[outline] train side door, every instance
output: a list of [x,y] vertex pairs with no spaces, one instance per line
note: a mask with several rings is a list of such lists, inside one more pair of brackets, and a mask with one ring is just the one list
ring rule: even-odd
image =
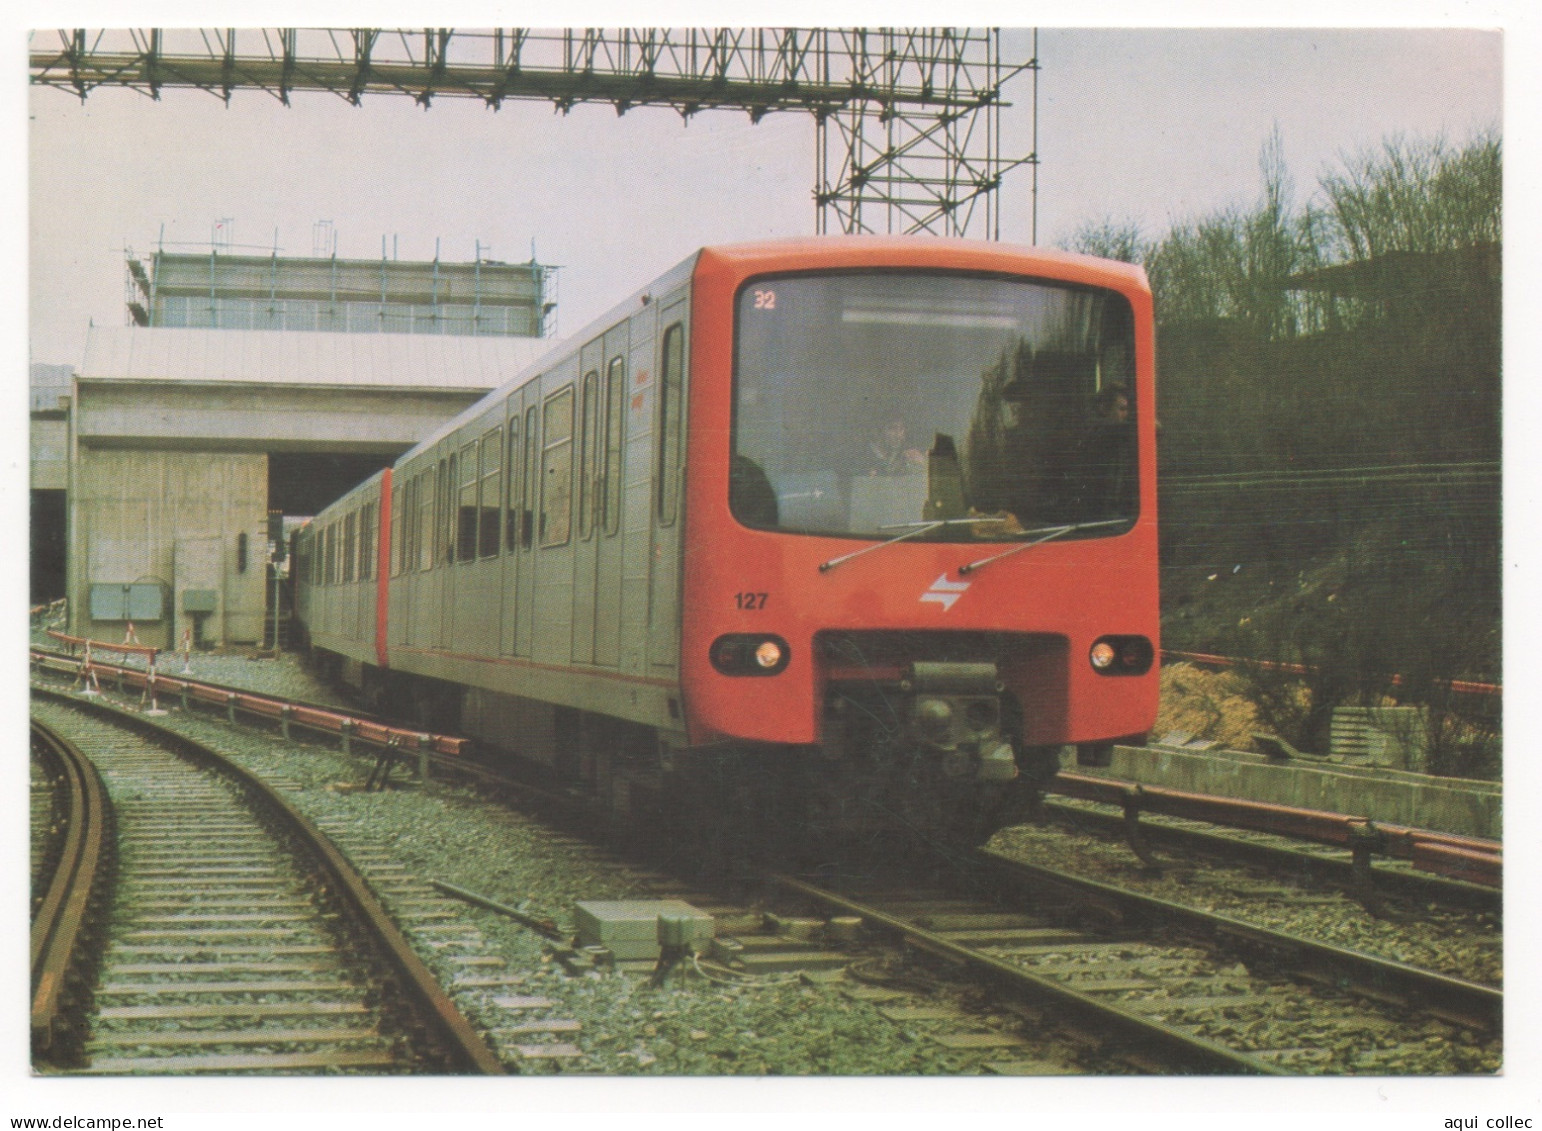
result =
[[534,622],[534,658],[540,662],[565,664],[571,661],[576,492],[575,487],[579,383],[578,360],[575,356],[560,364],[541,403],[541,481],[536,523],[536,588],[539,613]]
[[623,502],[625,432],[629,386],[629,323],[624,323],[606,334],[604,356],[605,362],[600,381],[600,435],[598,440],[595,533],[597,565],[595,583],[595,614],[592,663],[613,668],[620,664],[622,600]]
[[602,379],[604,347],[603,339],[597,339],[583,346],[580,356],[579,379],[576,402],[578,417],[575,425],[574,480],[574,575],[571,659],[577,663],[592,663],[595,649],[597,556],[600,531],[598,522],[600,453],[603,442],[603,412]]
[[654,489],[649,604],[648,663],[656,676],[674,671],[678,666],[680,627],[680,557],[682,545],[685,420],[688,362],[687,300],[684,296],[661,306],[659,318],[659,349],[656,385],[656,432],[654,458]]

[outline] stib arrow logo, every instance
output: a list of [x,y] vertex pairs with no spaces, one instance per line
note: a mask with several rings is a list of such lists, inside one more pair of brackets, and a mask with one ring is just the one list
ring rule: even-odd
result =
[[941,604],[946,612],[969,587],[970,582],[951,582],[947,580],[947,574],[945,573],[938,577],[920,598],[920,602],[935,602]]

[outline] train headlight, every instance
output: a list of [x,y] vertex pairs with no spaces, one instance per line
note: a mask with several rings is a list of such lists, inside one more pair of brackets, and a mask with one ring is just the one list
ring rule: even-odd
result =
[[1155,650],[1150,640],[1142,636],[1121,636],[1104,636],[1093,643],[1088,654],[1089,662],[1095,671],[1104,675],[1142,675],[1150,670],[1155,660]]
[[786,641],[776,636],[757,634],[727,634],[716,639],[710,647],[709,656],[713,667],[722,674],[734,676],[753,675],[775,675],[785,670],[791,660],[791,651]]

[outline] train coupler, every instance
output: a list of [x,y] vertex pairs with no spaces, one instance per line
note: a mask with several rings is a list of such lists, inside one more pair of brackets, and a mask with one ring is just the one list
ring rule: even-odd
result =
[[937,753],[944,776],[956,779],[971,777],[976,781],[995,783],[1011,781],[1019,775],[1014,750],[1002,733],[1001,693],[1003,689],[994,663],[916,662],[911,665],[900,687],[910,700],[907,714],[910,736],[920,747]]

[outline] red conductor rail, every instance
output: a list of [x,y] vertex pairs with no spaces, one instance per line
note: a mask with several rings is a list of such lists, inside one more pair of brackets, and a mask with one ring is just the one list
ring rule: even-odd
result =
[[1068,796],[1123,807],[1129,822],[1142,811],[1270,833],[1347,849],[1367,865],[1372,854],[1408,860],[1420,870],[1489,887],[1502,887],[1502,846],[1498,841],[1374,822],[1364,817],[1196,793],[1062,772],[1055,778],[1051,789]]
[[119,689],[140,689],[143,698],[153,703],[161,695],[179,695],[185,708],[194,701],[225,708],[233,722],[238,711],[278,721],[287,739],[291,725],[300,725],[319,732],[340,735],[346,747],[353,739],[401,752],[429,751],[450,756],[465,756],[471,745],[471,739],[415,731],[348,714],[156,673],[153,664],[157,649],[130,645],[106,645],[50,634],[66,643],[91,645],[87,655],[101,649],[150,656],[150,670],[96,662],[94,658],[63,658],[36,651],[31,652],[32,665],[87,674],[87,666],[96,679],[115,682]]

